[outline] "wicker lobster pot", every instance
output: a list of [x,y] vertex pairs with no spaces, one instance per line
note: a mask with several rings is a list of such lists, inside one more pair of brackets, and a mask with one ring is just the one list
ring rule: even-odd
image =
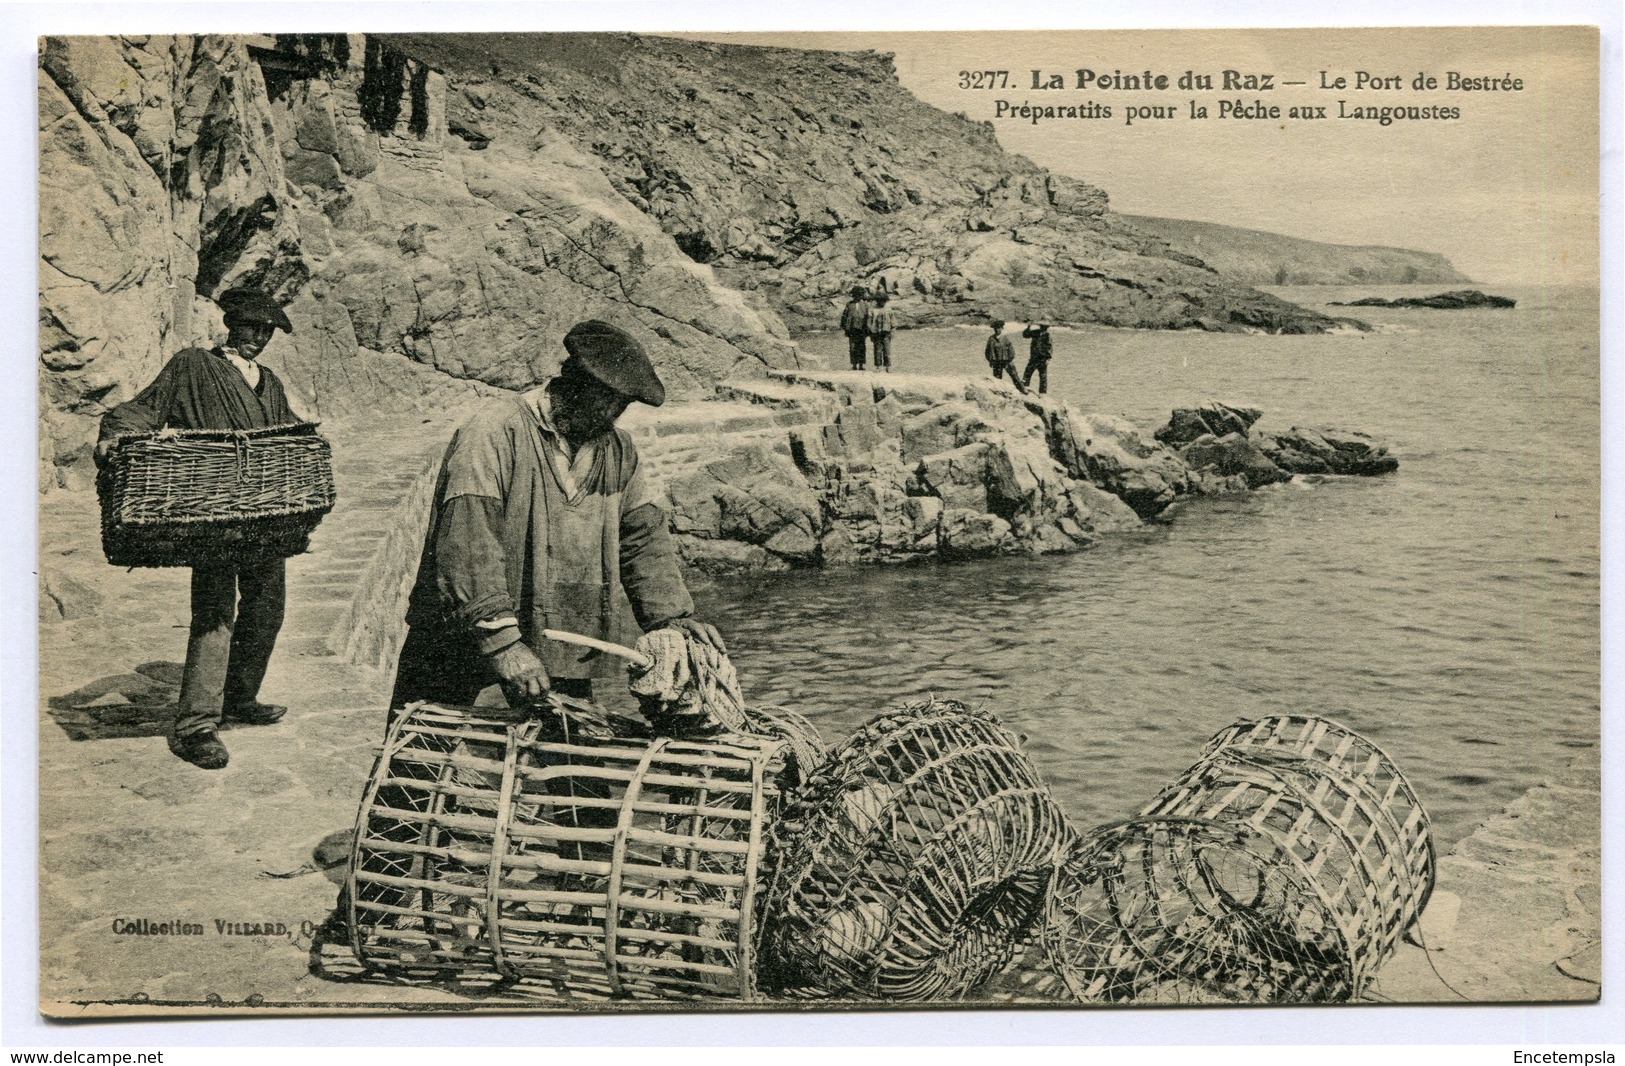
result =
[[1043,938],[1050,960],[1079,999],[1204,1000],[1285,1002],[1343,1000],[1359,995],[1425,906],[1434,881],[1434,859],[1427,817],[1412,787],[1379,748],[1338,724],[1310,716],[1278,716],[1232,725],[1215,736],[1199,761],[1159,795],[1137,819],[1096,830],[1059,872],[1051,896]]
[[276,558],[305,552],[310,534],[335,504],[335,491],[329,446],[311,422],[252,430],[172,430],[119,437],[97,479],[104,553],[111,564],[122,566],[187,566],[245,558]]
[[1041,939],[1050,963],[1077,999],[1087,1002],[1192,1003],[1215,1002],[1316,1002],[1346,999],[1354,986],[1352,952],[1333,911],[1312,889],[1297,857],[1274,841],[1245,827],[1197,819],[1146,817],[1099,828],[1090,834],[1054,879]]
[[925,701],[874,720],[840,748],[806,784],[775,827],[769,849],[770,881],[762,902],[762,978],[764,986],[791,994],[845,994],[884,1000],[928,1000],[964,996],[1006,964],[1042,907],[1050,873],[1072,838],[1067,822],[1013,736],[988,715],[954,702]]
[[778,738],[727,735],[698,742],[609,732],[591,705],[559,699],[562,715],[538,718],[515,712],[420,704],[396,718],[364,793],[348,875],[352,949],[365,966],[442,978],[483,974],[552,980],[579,994],[636,997],[754,997],[752,912],[766,824],[778,808],[786,742]]

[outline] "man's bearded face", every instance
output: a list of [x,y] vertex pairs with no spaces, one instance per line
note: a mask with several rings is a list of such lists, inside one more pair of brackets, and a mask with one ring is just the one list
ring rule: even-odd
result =
[[631,403],[629,399],[587,372],[571,368],[557,378],[551,391],[553,420],[559,432],[574,444],[580,444],[611,431],[617,419]]

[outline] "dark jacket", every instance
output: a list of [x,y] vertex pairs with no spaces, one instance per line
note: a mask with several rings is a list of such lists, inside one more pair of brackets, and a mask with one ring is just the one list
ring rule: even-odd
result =
[[1023,330],[1022,336],[1030,340],[1029,356],[1030,362],[1038,364],[1047,363],[1052,357],[1052,342],[1050,332],[1046,329],[1030,326]]
[[865,333],[867,328],[869,316],[872,310],[872,305],[866,300],[859,298],[854,298],[847,304],[842,313],[840,321],[840,329],[848,335]]
[[1013,343],[1007,334],[990,335],[984,347],[984,357],[989,364],[995,366],[1003,366],[1011,364],[1015,358],[1015,352]]
[[187,348],[173,357],[147,387],[132,399],[108,411],[102,418],[99,437],[104,440],[125,434],[154,432],[167,427],[182,429],[257,429],[305,421],[293,413],[278,375],[262,364],[258,386],[253,388],[220,349]]

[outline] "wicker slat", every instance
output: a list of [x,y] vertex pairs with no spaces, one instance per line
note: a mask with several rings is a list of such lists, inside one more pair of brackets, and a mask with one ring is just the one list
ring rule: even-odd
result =
[[992,716],[952,701],[924,701],[876,719],[850,739],[815,773],[773,828],[767,858],[771,870],[763,900],[762,978],[764,986],[794,994],[850,994],[872,999],[929,1000],[964,996],[1004,965],[1041,909],[1050,873],[1070,842],[1071,830],[1015,739]]
[[98,477],[104,551],[110,563],[123,566],[188,566],[233,559],[282,557],[306,551],[309,535],[333,507],[336,497],[329,446],[311,422],[246,431],[210,430],[170,430],[118,438]]

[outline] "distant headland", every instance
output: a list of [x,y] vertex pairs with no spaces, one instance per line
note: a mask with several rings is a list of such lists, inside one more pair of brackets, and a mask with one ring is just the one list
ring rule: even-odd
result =
[[1516,301],[1511,298],[1486,294],[1477,290],[1458,290],[1425,297],[1403,297],[1391,299],[1379,297],[1368,297],[1346,302],[1330,302],[1331,306],[1413,308],[1452,309],[1479,308],[1497,308],[1508,309],[1516,306]]

